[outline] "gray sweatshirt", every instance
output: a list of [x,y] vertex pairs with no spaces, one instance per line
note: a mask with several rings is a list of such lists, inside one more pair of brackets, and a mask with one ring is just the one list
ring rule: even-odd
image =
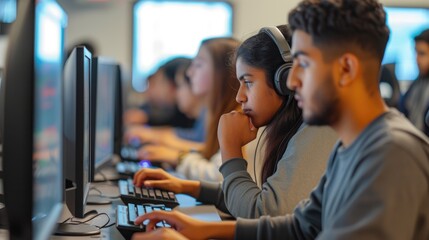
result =
[[256,220],[239,219],[236,228],[236,239],[326,239],[332,240],[339,239],[363,239],[367,240],[376,239],[403,240],[410,239],[425,240],[429,239],[429,142],[427,138],[402,116],[397,111],[392,110],[373,121],[348,148],[344,148],[339,142],[336,146],[329,161],[327,170],[316,189],[312,192],[308,200],[303,201],[296,207],[294,214],[272,218],[264,216]]
[[219,183],[214,183],[202,182],[199,201],[214,204],[221,210],[229,213],[235,217],[254,218],[265,215],[277,216],[292,212],[298,202],[306,198],[313,188],[316,186],[324,172],[329,155],[337,139],[336,133],[328,127],[310,127],[305,124],[303,124],[289,141],[288,146],[282,157],[278,162],[276,170],[259,189],[247,171],[247,162],[243,159],[239,158],[230,160],[221,166],[220,170],[224,178],[222,189]]

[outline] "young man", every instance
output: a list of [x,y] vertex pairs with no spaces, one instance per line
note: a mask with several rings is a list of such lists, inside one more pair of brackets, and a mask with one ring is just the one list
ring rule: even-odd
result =
[[426,29],[414,38],[415,42],[416,61],[419,71],[419,75],[417,79],[412,83],[410,87],[402,98],[400,102],[399,108],[410,120],[416,127],[424,132],[429,137],[429,129],[425,122],[425,115],[429,108],[429,29]]
[[[255,220],[240,219],[236,222],[209,223],[198,221],[174,212],[157,212],[140,217],[136,222],[140,223],[145,219],[150,219],[149,230],[160,219],[166,219],[178,232],[191,239],[220,238],[259,239],[429,239],[429,143],[425,136],[396,111],[387,109],[378,89],[378,79],[381,62],[389,33],[383,8],[376,0],[304,0],[289,14],[289,24],[294,31],[292,49],[294,63],[288,78],[288,87],[295,91],[295,97],[303,111],[304,122],[315,125],[329,125],[338,133],[340,140],[333,151],[324,176],[309,198],[297,206],[293,214],[279,217],[271,217],[265,216]],[[225,164],[235,161],[235,154],[227,152],[223,154]],[[171,230],[159,230],[148,234],[158,235],[179,234]],[[223,116],[220,122],[220,131],[228,125],[227,116]],[[249,135],[252,130],[249,126]],[[225,140],[219,137],[220,142]]]

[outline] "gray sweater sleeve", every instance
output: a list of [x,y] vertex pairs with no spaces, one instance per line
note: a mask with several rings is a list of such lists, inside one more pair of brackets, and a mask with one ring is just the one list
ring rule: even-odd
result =
[[325,181],[325,177],[323,177],[319,185],[311,194],[309,199],[300,202],[295,209],[294,214],[290,214],[285,216],[279,216],[275,217],[263,216],[258,219],[245,219],[239,218],[237,221],[235,239],[244,239],[249,240],[253,239],[257,240],[274,239],[315,239],[321,230],[322,226],[320,219],[321,217],[322,206],[321,202],[323,195],[323,188]]
[[200,181],[200,194],[197,200],[205,204],[212,204],[216,206],[216,208],[224,212],[229,214],[229,212],[225,205],[223,192],[221,188],[221,184],[219,183],[203,181]]
[[225,203],[230,213],[235,217],[252,218],[256,218],[263,215],[277,216],[292,212],[296,205],[303,199],[307,198],[312,189],[316,186],[325,169],[327,160],[337,138],[333,130],[326,127],[309,127],[303,124],[289,143],[287,149],[278,163],[277,168],[273,175],[268,178],[261,188],[258,187],[246,170],[247,165],[245,159],[234,159],[227,162],[221,166],[220,170],[224,178],[223,187],[225,199]]

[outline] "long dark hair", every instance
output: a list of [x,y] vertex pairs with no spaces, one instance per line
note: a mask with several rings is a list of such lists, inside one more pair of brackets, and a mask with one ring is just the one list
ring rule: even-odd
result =
[[[266,182],[268,177],[272,175],[276,170],[277,163],[281,158],[287,147],[290,140],[297,131],[302,123],[302,112],[298,107],[297,102],[292,95],[283,96],[283,103],[277,112],[266,127],[266,137],[265,141],[266,147],[266,151],[261,172],[261,179],[262,183]],[[259,33],[244,41],[238,49],[236,53],[235,60],[239,58],[248,65],[265,70],[268,86],[274,89],[274,84],[273,80],[276,71],[284,62],[274,41],[265,33]],[[291,46],[291,32],[287,25],[282,25],[277,27],[282,33]]]

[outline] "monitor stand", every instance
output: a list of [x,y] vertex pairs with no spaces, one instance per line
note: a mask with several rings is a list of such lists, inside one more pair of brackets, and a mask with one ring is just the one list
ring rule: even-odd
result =
[[83,236],[96,235],[100,234],[100,231],[97,227],[86,224],[81,224],[65,223],[62,223],[58,224],[57,228],[54,234],[56,235],[67,236]]
[[88,205],[105,205],[112,204],[112,201],[109,199],[105,197],[97,195],[88,195],[86,203]]
[[7,217],[6,208],[3,203],[0,202],[0,229],[8,229],[8,222]]

